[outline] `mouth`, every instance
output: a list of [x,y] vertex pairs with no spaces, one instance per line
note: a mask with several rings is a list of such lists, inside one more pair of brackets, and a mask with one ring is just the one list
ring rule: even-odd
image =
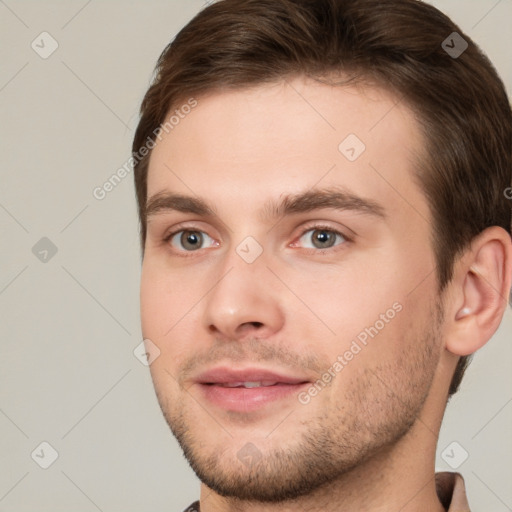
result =
[[266,387],[280,385],[288,385],[290,384],[285,382],[269,381],[248,381],[246,382],[234,382],[204,383],[207,385],[217,385],[222,387],[233,388],[238,388],[243,387],[249,389],[260,387]]
[[281,402],[293,399],[303,388],[311,383],[307,378],[282,374],[262,369],[247,369],[243,370],[223,367],[210,370],[200,375],[196,381],[200,388],[204,399],[210,403],[224,410],[242,412],[249,412],[259,410],[273,403]]

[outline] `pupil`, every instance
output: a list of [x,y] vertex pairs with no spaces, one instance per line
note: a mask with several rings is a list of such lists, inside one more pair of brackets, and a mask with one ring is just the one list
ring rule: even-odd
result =
[[322,246],[326,245],[330,246],[329,242],[332,240],[332,234],[327,231],[323,230],[324,231],[316,231],[316,235],[315,238],[318,243]]
[[193,232],[184,232],[182,235],[181,240],[183,247],[188,248],[194,250],[198,248],[201,244],[202,239],[202,235],[198,232],[191,231]]

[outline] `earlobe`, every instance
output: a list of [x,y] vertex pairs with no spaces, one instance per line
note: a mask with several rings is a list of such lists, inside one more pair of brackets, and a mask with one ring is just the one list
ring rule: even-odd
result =
[[510,236],[505,230],[499,227],[494,226],[482,232],[473,242],[470,249],[466,253],[458,262],[452,283],[455,288],[454,293],[452,320],[447,317],[446,349],[456,355],[465,356],[473,353],[484,345],[492,336],[499,326],[508,303],[512,277],[512,244]]

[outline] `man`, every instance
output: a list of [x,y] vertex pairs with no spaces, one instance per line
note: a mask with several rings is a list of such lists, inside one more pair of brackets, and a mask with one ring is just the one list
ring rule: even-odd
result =
[[469,511],[462,476],[452,473],[434,474],[435,446],[448,397],[457,390],[470,355],[484,345],[498,328],[507,304],[512,278],[511,208],[504,196],[512,177],[512,115],[504,87],[488,60],[462,31],[432,6],[413,0],[223,0],[204,9],[179,34],[160,56],[154,81],[144,99],[133,147],[143,249],[141,316],[154,385],[165,418],[202,483],[200,501],[186,510],[217,511]]

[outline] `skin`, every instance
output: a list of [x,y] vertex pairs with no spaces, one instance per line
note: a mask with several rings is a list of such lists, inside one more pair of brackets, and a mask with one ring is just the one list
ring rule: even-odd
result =
[[[435,449],[451,378],[459,356],[474,352],[492,336],[503,316],[512,274],[510,236],[499,227],[487,228],[457,262],[453,280],[441,297],[438,292],[434,254],[430,243],[431,217],[426,199],[412,177],[413,167],[425,144],[411,111],[381,88],[332,87],[301,78],[246,90],[214,93],[198,98],[198,106],[157,144],[151,155],[148,177],[148,199],[170,192],[207,200],[216,211],[214,217],[161,209],[149,216],[141,283],[142,334],[161,350],[150,368],[159,402],[165,417],[201,481],[201,511],[233,511],[444,511],[436,495],[434,476]],[[396,304],[402,309],[305,405],[294,394],[253,411],[231,411],[207,401],[195,379],[199,373],[220,364],[234,368],[261,367],[316,382],[348,350],[357,336]],[[359,211],[325,208],[273,218],[261,214],[269,199],[278,202],[286,196],[335,186],[381,205],[384,218]],[[367,148],[354,162],[349,161],[337,147],[350,134],[356,134]],[[235,249],[250,235],[264,250],[253,263],[246,263]],[[315,245],[315,224],[345,234],[325,250]],[[194,251],[179,234],[166,241],[166,236],[181,229],[203,232],[203,245]],[[238,455],[250,443],[254,464],[246,464]]]

